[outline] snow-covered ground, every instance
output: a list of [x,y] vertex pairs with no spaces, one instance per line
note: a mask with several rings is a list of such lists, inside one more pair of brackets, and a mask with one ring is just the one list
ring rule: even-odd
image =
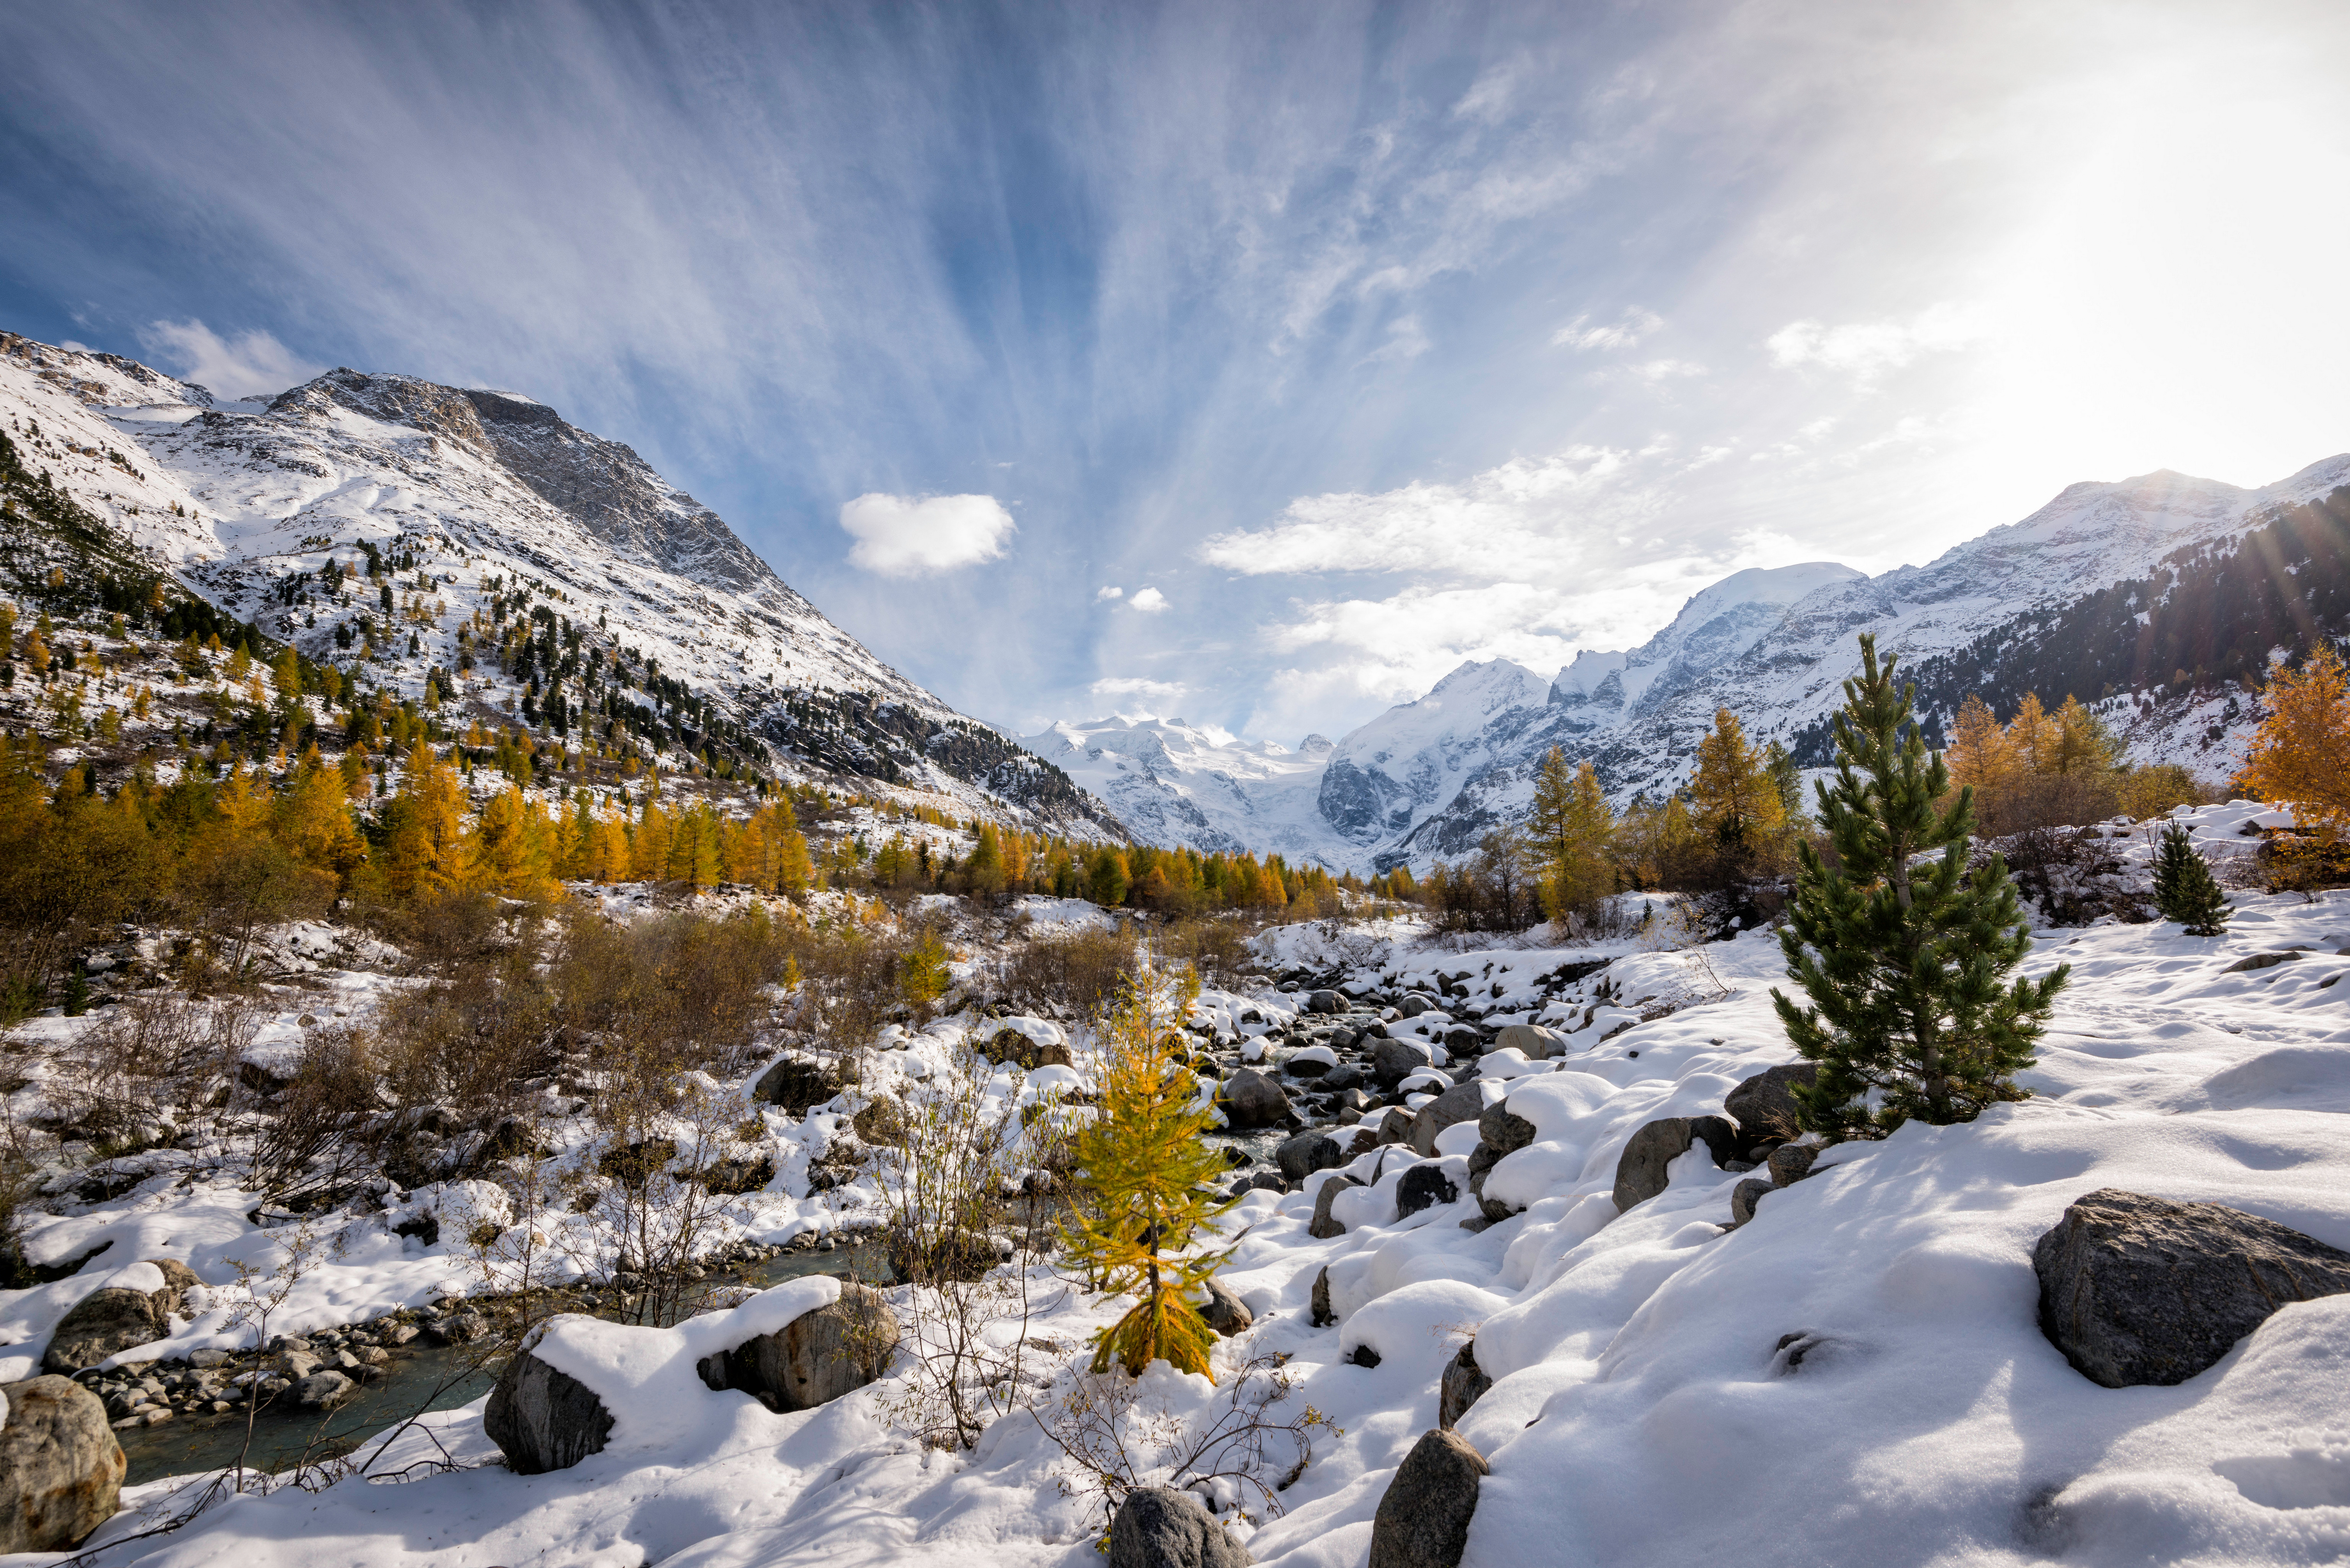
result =
[[[2350,1553],[2350,1297],[2287,1306],[2209,1371],[2175,1387],[2103,1388],[2074,1370],[2038,1329],[2032,1246],[2073,1200],[2101,1187],[2231,1205],[2350,1249],[2350,900],[2340,891],[2317,899],[2242,893],[2228,936],[2192,940],[2165,922],[2037,932],[2025,972],[2073,967],[2023,1101],[1946,1129],[1911,1124],[1883,1143],[1839,1147],[1812,1178],[1763,1198],[1752,1223],[1725,1232],[1735,1182],[1698,1144],[1659,1195],[1619,1216],[1609,1194],[1625,1140],[1651,1118],[1717,1112],[1732,1085],[1793,1055],[1769,1006],[1783,962],[1767,930],[1692,951],[1525,948],[1461,952],[1409,946],[1408,933],[1285,927],[1266,940],[1268,961],[1336,967],[1388,988],[1471,973],[1481,1003],[1536,1011],[1534,975],[1607,952],[1618,994],[1677,1006],[1622,1029],[1579,1026],[1563,1061],[1487,1059],[1489,1085],[1538,1135],[1492,1170],[1486,1191],[1526,1211],[1477,1232],[1473,1198],[1395,1218],[1409,1145],[1361,1155],[1347,1170],[1371,1183],[1336,1206],[1346,1235],[1309,1237],[1316,1190],[1253,1193],[1229,1220],[1237,1249],[1223,1276],[1258,1322],[1222,1348],[1219,1373],[1281,1355],[1296,1385],[1275,1413],[1326,1415],[1311,1463],[1270,1509],[1226,1513],[1259,1563],[1359,1568],[1387,1479],[1436,1416],[1439,1374],[1466,1337],[1493,1384],[1460,1424],[1492,1465],[1468,1537],[1466,1568],[1599,1564],[2324,1563]],[[396,1484],[359,1480],[230,1501],[181,1532],[100,1554],[107,1563],[773,1564],[943,1562],[995,1568],[1092,1563],[1099,1515],[1035,1417],[1014,1411],[962,1455],[924,1449],[887,1418],[899,1376],[811,1412],[775,1417],[743,1394],[709,1392],[679,1346],[724,1334],[708,1322],[591,1355],[574,1369],[616,1405],[611,1446],[569,1470],[523,1478],[496,1466],[475,1406],[432,1418],[437,1438],[474,1467]],[[224,1195],[159,1181],[36,1241],[43,1258],[83,1246],[109,1225],[213,1275],[231,1247],[267,1248]],[[1120,1309],[1038,1272],[1032,1400],[1045,1409],[1075,1378],[1087,1334]],[[452,1269],[393,1237],[391,1249],[330,1265],[307,1311],[343,1315],[442,1286]],[[1178,1421],[1206,1419],[1223,1394],[1159,1366],[1140,1381],[1142,1405]],[[825,1217],[785,1192],[753,1195],[745,1232],[770,1237]],[[951,1023],[879,1053],[911,1074],[945,1067],[960,1030]],[[1287,1019],[1306,997],[1203,997],[1219,1021]],[[2258,808],[2237,805],[2189,815],[2208,844],[2235,844]],[[1470,1126],[1449,1130],[1435,1156],[1464,1189]],[[11,1338],[38,1315],[28,1296],[0,1296]],[[1326,1269],[1336,1325],[1315,1327],[1309,1298]],[[169,1482],[125,1497],[160,1507]],[[2115,844],[2142,864],[2141,834]]]

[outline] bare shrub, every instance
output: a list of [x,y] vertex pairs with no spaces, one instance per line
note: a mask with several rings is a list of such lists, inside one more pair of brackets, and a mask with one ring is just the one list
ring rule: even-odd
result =
[[487,1128],[519,1112],[529,1083],[561,1065],[558,1015],[555,997],[523,953],[510,952],[494,963],[463,963],[442,980],[390,996],[375,1017],[378,1038],[374,1059],[393,1107],[401,1112],[435,1112],[452,1124]]
[[1229,990],[1238,983],[1252,963],[1248,944],[1253,931],[1250,923],[1237,916],[1209,916],[1180,920],[1165,931],[1156,946],[1162,958],[1179,964],[1189,964],[1206,985]]
[[68,1048],[67,1066],[52,1089],[63,1126],[92,1140],[102,1154],[120,1153],[192,1131],[210,1129],[237,1091],[241,1059],[259,1026],[260,1010],[251,999],[233,994],[206,1004],[175,993],[132,996],[107,1012]]
[[1002,974],[1001,988],[1006,998],[1025,1010],[1039,1012],[1060,1010],[1079,1016],[1095,1016],[1114,1002],[1143,965],[1142,949],[1130,929],[1122,924],[1114,929],[1085,929],[1066,935],[1034,938],[1015,954]]
[[307,1033],[294,1075],[274,1098],[273,1112],[264,1122],[253,1152],[254,1186],[282,1206],[299,1209],[337,1201],[370,1165],[368,1135],[381,1106],[369,1035],[357,1026],[314,1029]]

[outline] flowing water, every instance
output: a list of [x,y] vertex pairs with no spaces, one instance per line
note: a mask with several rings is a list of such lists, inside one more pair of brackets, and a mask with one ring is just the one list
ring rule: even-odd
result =
[[[213,1469],[235,1463],[242,1450],[248,1465],[266,1471],[348,1452],[369,1438],[421,1413],[454,1408],[485,1395],[494,1382],[496,1367],[477,1368],[478,1346],[423,1346],[421,1343],[391,1352],[392,1360],[354,1401],[326,1417],[265,1408],[253,1417],[250,1449],[246,1450],[247,1417],[243,1410],[219,1416],[181,1417],[161,1424],[117,1433],[129,1464],[126,1485]],[[789,1251],[733,1275],[713,1277],[712,1283],[738,1282],[756,1289],[812,1274],[831,1274],[870,1282],[890,1278],[884,1248],[876,1242],[829,1251]]]

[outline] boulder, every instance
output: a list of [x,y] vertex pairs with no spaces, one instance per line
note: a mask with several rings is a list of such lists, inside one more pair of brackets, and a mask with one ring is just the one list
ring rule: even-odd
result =
[[1414,1113],[1401,1106],[1391,1106],[1383,1115],[1376,1129],[1376,1138],[1379,1146],[1409,1143]]
[[66,1376],[49,1375],[0,1386],[6,1412],[0,1432],[0,1554],[69,1551],[115,1513],[127,1463],[99,1397]]
[[996,1032],[983,1047],[982,1053],[991,1063],[1014,1065],[1032,1071],[1045,1065],[1074,1065],[1074,1058],[1066,1040],[1055,1039],[1041,1042],[1016,1029],[1005,1028]]
[[1275,1151],[1275,1162],[1284,1176],[1294,1181],[1299,1181],[1316,1171],[1334,1168],[1346,1162],[1341,1147],[1336,1139],[1325,1133],[1309,1131],[1286,1140]]
[[1235,1130],[1283,1125],[1291,1118],[1291,1109],[1285,1093],[1269,1077],[1257,1070],[1243,1068],[1224,1081],[1221,1094],[1228,1126]]
[[1540,1060],[1565,1054],[1566,1047],[1565,1036],[1556,1031],[1537,1025],[1523,1023],[1503,1025],[1491,1044],[1492,1050],[1518,1049],[1528,1060]]
[[1128,1492],[1112,1521],[1108,1550],[1109,1568],[1243,1568],[1253,1561],[1244,1547],[1234,1542],[1193,1493],[1165,1488],[1135,1488]]
[[1416,1017],[1439,1006],[1436,999],[1420,992],[1413,992],[1406,995],[1398,1005],[1399,1016],[1407,1019]]
[[105,1286],[82,1298],[60,1319],[42,1360],[45,1372],[62,1375],[97,1365],[122,1351],[162,1338],[170,1332],[167,1311],[155,1299],[168,1293],[142,1291],[122,1286]]
[[1217,1279],[1211,1277],[1206,1282],[1207,1300],[1201,1309],[1201,1314],[1211,1329],[1222,1337],[1231,1337],[1251,1327],[1253,1321],[1253,1314],[1244,1303]]
[[837,1091],[824,1065],[815,1062],[786,1056],[771,1064],[755,1082],[753,1091],[754,1098],[803,1115],[813,1106],[830,1098]]
[[306,1412],[328,1412],[339,1407],[357,1397],[360,1391],[358,1384],[343,1371],[321,1369],[300,1377],[292,1384],[291,1395],[297,1407]]
[[1509,1111],[1507,1099],[1503,1099],[1483,1108],[1478,1117],[1481,1140],[1494,1150],[1496,1158],[1531,1145],[1538,1133],[1534,1123]]
[[1352,1177],[1341,1175],[1331,1178],[1316,1192],[1315,1212],[1309,1226],[1309,1237],[1318,1240],[1331,1239],[1345,1234],[1346,1227],[1332,1215],[1332,1206],[1339,1192],[1365,1184]]
[[1429,1064],[1429,1057],[1423,1048],[1403,1040],[1385,1038],[1373,1044],[1369,1054],[1369,1066],[1372,1076],[1384,1085],[1392,1085],[1409,1075]]
[[1461,1560],[1482,1480],[1490,1469],[1479,1451],[1455,1432],[1438,1427],[1422,1434],[1391,1480],[1377,1508],[1368,1554],[1368,1568],[1456,1568]]
[[1336,1321],[1332,1306],[1327,1266],[1326,1265],[1318,1271],[1312,1288],[1310,1302],[1310,1318],[1314,1327],[1328,1326]]
[[1227,1196],[1237,1199],[1253,1190],[1268,1190],[1275,1192],[1287,1192],[1289,1186],[1287,1180],[1274,1171],[1259,1171],[1238,1179],[1227,1191]]
[[1753,1219],[1761,1198],[1777,1189],[1771,1181],[1760,1179],[1749,1179],[1737,1183],[1730,1203],[1732,1226],[1742,1226]]
[[1487,1199],[1484,1190],[1487,1178],[1503,1157],[1491,1144],[1481,1141],[1468,1158],[1467,1171],[1470,1190],[1479,1202],[1482,1217],[1488,1224],[1499,1222],[1517,1211],[1500,1200]]
[[1644,1125],[1631,1136],[1620,1158],[1612,1192],[1619,1213],[1663,1191],[1668,1184],[1668,1167],[1699,1141],[1705,1142],[1717,1166],[1737,1158],[1736,1131],[1725,1118],[1715,1116],[1662,1118]]
[[1329,1091],[1357,1091],[1366,1081],[1366,1075],[1361,1068],[1352,1064],[1341,1064],[1322,1075],[1319,1086]]
[[1399,1185],[1397,1201],[1399,1219],[1440,1204],[1448,1204],[1457,1200],[1459,1189],[1440,1163],[1430,1161],[1415,1165],[1405,1171]]
[[1763,1140],[1787,1142],[1804,1135],[1798,1120],[1799,1107],[1792,1091],[1796,1086],[1810,1088],[1817,1078],[1817,1064],[1803,1063],[1773,1067],[1741,1083],[1726,1096],[1724,1110],[1738,1125],[1743,1142],[1750,1147]]
[[1337,992],[1329,990],[1317,990],[1312,993],[1306,1005],[1306,1011],[1318,1014],[1337,1014],[1346,1011],[1345,1000]]
[[504,1453],[509,1468],[520,1474],[536,1474],[570,1467],[604,1448],[615,1421],[594,1391],[525,1350],[510,1359],[490,1395],[484,1415],[484,1429]]
[[1463,1345],[1454,1358],[1446,1366],[1440,1378],[1439,1428],[1449,1430],[1454,1428],[1461,1416],[1492,1386],[1492,1380],[1482,1371],[1475,1358],[1473,1338]]
[[854,1282],[844,1282],[838,1301],[801,1315],[775,1333],[756,1336],[725,1352],[704,1358],[696,1367],[704,1384],[714,1389],[735,1389],[752,1394],[778,1413],[816,1407],[873,1381],[885,1371],[900,1339],[898,1319],[879,1292]]
[[1414,1113],[1409,1140],[1416,1150],[1426,1158],[1436,1155],[1435,1137],[1444,1128],[1461,1122],[1479,1120],[1484,1107],[1482,1081],[1472,1078],[1446,1090]]
[[2350,1291],[2350,1254],[2276,1222],[2215,1203],[2179,1203],[2106,1188],[2074,1201],[2034,1248],[2043,1330],[2078,1371],[2106,1387],[2176,1385],[2202,1373],[2281,1307]]
[[1769,1152],[1767,1169],[1771,1181],[1777,1187],[1789,1186],[1811,1174],[1815,1161],[1823,1151],[1819,1147],[1805,1145],[1783,1145]]

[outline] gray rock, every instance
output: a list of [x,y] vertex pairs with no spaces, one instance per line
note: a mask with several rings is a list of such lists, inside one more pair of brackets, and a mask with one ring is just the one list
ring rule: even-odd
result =
[[2033,1265],[2041,1285],[2041,1324],[2048,1337],[2085,1376],[2108,1387],[2177,1385],[2205,1371],[2276,1311],[2290,1303],[2350,1292],[2350,1255],[2283,1225],[2215,1203],[2179,1204],[2106,1188],[2076,1199],[2034,1248]]
[[1306,1011],[1318,1014],[1338,1014],[1346,1010],[1344,998],[1337,992],[1327,990],[1318,990],[1312,993],[1306,1005]]
[[1761,1198],[1777,1189],[1770,1181],[1760,1179],[1749,1179],[1737,1184],[1731,1196],[1731,1210],[1732,1224],[1742,1226],[1753,1219]]
[[1409,1138],[1415,1149],[1426,1158],[1436,1154],[1435,1139],[1439,1132],[1457,1123],[1478,1121],[1484,1107],[1482,1081],[1472,1079],[1448,1089],[1415,1112]]
[[525,1351],[512,1357],[493,1389],[484,1412],[484,1429],[505,1456],[509,1468],[521,1474],[536,1474],[570,1467],[604,1448],[615,1421],[594,1391]]
[[1310,1131],[1286,1140],[1275,1150],[1275,1162],[1284,1177],[1294,1181],[1300,1181],[1315,1171],[1331,1168],[1346,1162],[1341,1147],[1336,1139],[1324,1133]]
[[1459,1189],[1440,1165],[1432,1161],[1413,1166],[1404,1172],[1398,1188],[1398,1218],[1406,1217],[1439,1204],[1449,1204],[1458,1199]]
[[1378,1102],[1363,1089],[1357,1087],[1347,1087],[1335,1096],[1334,1104],[1339,1112],[1360,1115],[1375,1107]]
[[830,1098],[837,1090],[822,1064],[787,1055],[770,1065],[756,1081],[752,1091],[755,1099],[803,1114],[811,1106]]
[[1481,1140],[1493,1149],[1497,1158],[1531,1145],[1538,1134],[1534,1123],[1508,1110],[1508,1101],[1504,1099],[1483,1108],[1478,1118]]
[[69,1551],[115,1513],[127,1463],[99,1397],[69,1378],[51,1374],[0,1386],[8,1408],[5,1427],[0,1427],[0,1553]]
[[1332,1178],[1324,1183],[1316,1192],[1315,1213],[1309,1226],[1309,1237],[1318,1240],[1331,1239],[1345,1234],[1346,1227],[1333,1217],[1331,1210],[1336,1198],[1340,1192],[1364,1184],[1351,1176],[1339,1175]]
[[1404,1041],[1393,1039],[1382,1039],[1372,1047],[1368,1056],[1371,1075],[1384,1085],[1392,1085],[1411,1073],[1428,1064],[1429,1059],[1422,1049]]
[[1803,1063],[1773,1067],[1741,1083],[1725,1097],[1725,1113],[1736,1121],[1747,1145],[1765,1139],[1788,1142],[1804,1135],[1798,1120],[1799,1107],[1792,1091],[1795,1086],[1811,1087],[1817,1078],[1817,1064]]
[[299,1380],[317,1371],[324,1364],[324,1356],[312,1351],[287,1350],[278,1357],[277,1371],[290,1379]]
[[1167,1488],[1137,1488],[1128,1492],[1112,1521],[1108,1554],[1110,1568],[1243,1568],[1253,1561],[1246,1550],[1230,1537],[1194,1494]]
[[898,1318],[878,1291],[853,1282],[844,1282],[840,1300],[801,1315],[775,1333],[754,1337],[725,1352],[704,1358],[696,1367],[708,1387],[748,1392],[777,1412],[812,1408],[874,1381],[885,1371],[900,1340]]
[[1439,1427],[1423,1433],[1391,1480],[1377,1509],[1368,1555],[1368,1568],[1456,1568],[1461,1559],[1482,1478],[1491,1471],[1480,1453],[1456,1433]]
[[1811,1174],[1822,1149],[1814,1145],[1784,1145],[1771,1151],[1766,1166],[1771,1181],[1777,1187],[1789,1186]]
[[1612,1194],[1620,1213],[1666,1189],[1669,1165],[1700,1141],[1705,1142],[1717,1166],[1736,1158],[1735,1129],[1721,1116],[1661,1118],[1644,1125],[1631,1136],[1620,1158]]
[[1479,1203],[1482,1218],[1487,1224],[1497,1223],[1519,1210],[1497,1199],[1488,1199],[1484,1185],[1492,1169],[1503,1157],[1489,1144],[1481,1142],[1469,1157],[1467,1169],[1470,1191]]
[[428,1336],[442,1344],[455,1345],[470,1343],[489,1332],[490,1325],[486,1317],[479,1312],[469,1309],[450,1314],[428,1325],[425,1331]]
[[1420,992],[1413,992],[1406,995],[1398,1004],[1398,1011],[1400,1017],[1409,1019],[1436,1009],[1439,1005],[1436,999]]
[[2303,952],[2293,950],[2256,952],[2228,966],[2220,972],[2227,973],[2261,971],[2288,961],[2299,961],[2303,957]]
[[1351,1063],[1342,1063],[1321,1075],[1319,1085],[1322,1089],[1335,1092],[1357,1090],[1366,1081],[1366,1076],[1361,1068]]
[[213,1347],[204,1347],[190,1353],[189,1360],[192,1366],[200,1369],[213,1369],[226,1366],[232,1358],[228,1352]]
[[341,1371],[321,1370],[294,1380],[291,1392],[297,1407],[306,1411],[331,1411],[348,1402],[359,1393],[359,1385]]
[[1541,1060],[1565,1054],[1566,1037],[1556,1031],[1542,1026],[1524,1023],[1512,1023],[1503,1027],[1492,1041],[1492,1050],[1517,1049],[1530,1060]]
[[1254,1319],[1246,1305],[1220,1281],[1211,1276],[1206,1282],[1208,1300],[1201,1309],[1201,1315],[1210,1327],[1221,1336],[1231,1337],[1251,1327]]
[[1235,1129],[1280,1126],[1290,1119],[1291,1110],[1285,1093],[1269,1077],[1257,1070],[1243,1068],[1224,1081],[1221,1095],[1228,1125]]
[[1409,1143],[1415,1113],[1400,1106],[1391,1106],[1383,1115],[1376,1129],[1376,1137],[1378,1144],[1383,1145]]
[[1463,1345],[1440,1375],[1439,1428],[1449,1430],[1454,1428],[1461,1416],[1492,1386],[1492,1378],[1483,1373],[1475,1359],[1473,1338]]
[[1326,1264],[1317,1273],[1312,1288],[1310,1304],[1310,1317],[1313,1326],[1323,1327],[1336,1323],[1336,1317],[1332,1308],[1327,1268]]
[[42,1360],[45,1372],[65,1374],[98,1365],[118,1353],[160,1339],[169,1333],[168,1318],[154,1298],[161,1293],[109,1285],[92,1292],[78,1302],[60,1319]]

